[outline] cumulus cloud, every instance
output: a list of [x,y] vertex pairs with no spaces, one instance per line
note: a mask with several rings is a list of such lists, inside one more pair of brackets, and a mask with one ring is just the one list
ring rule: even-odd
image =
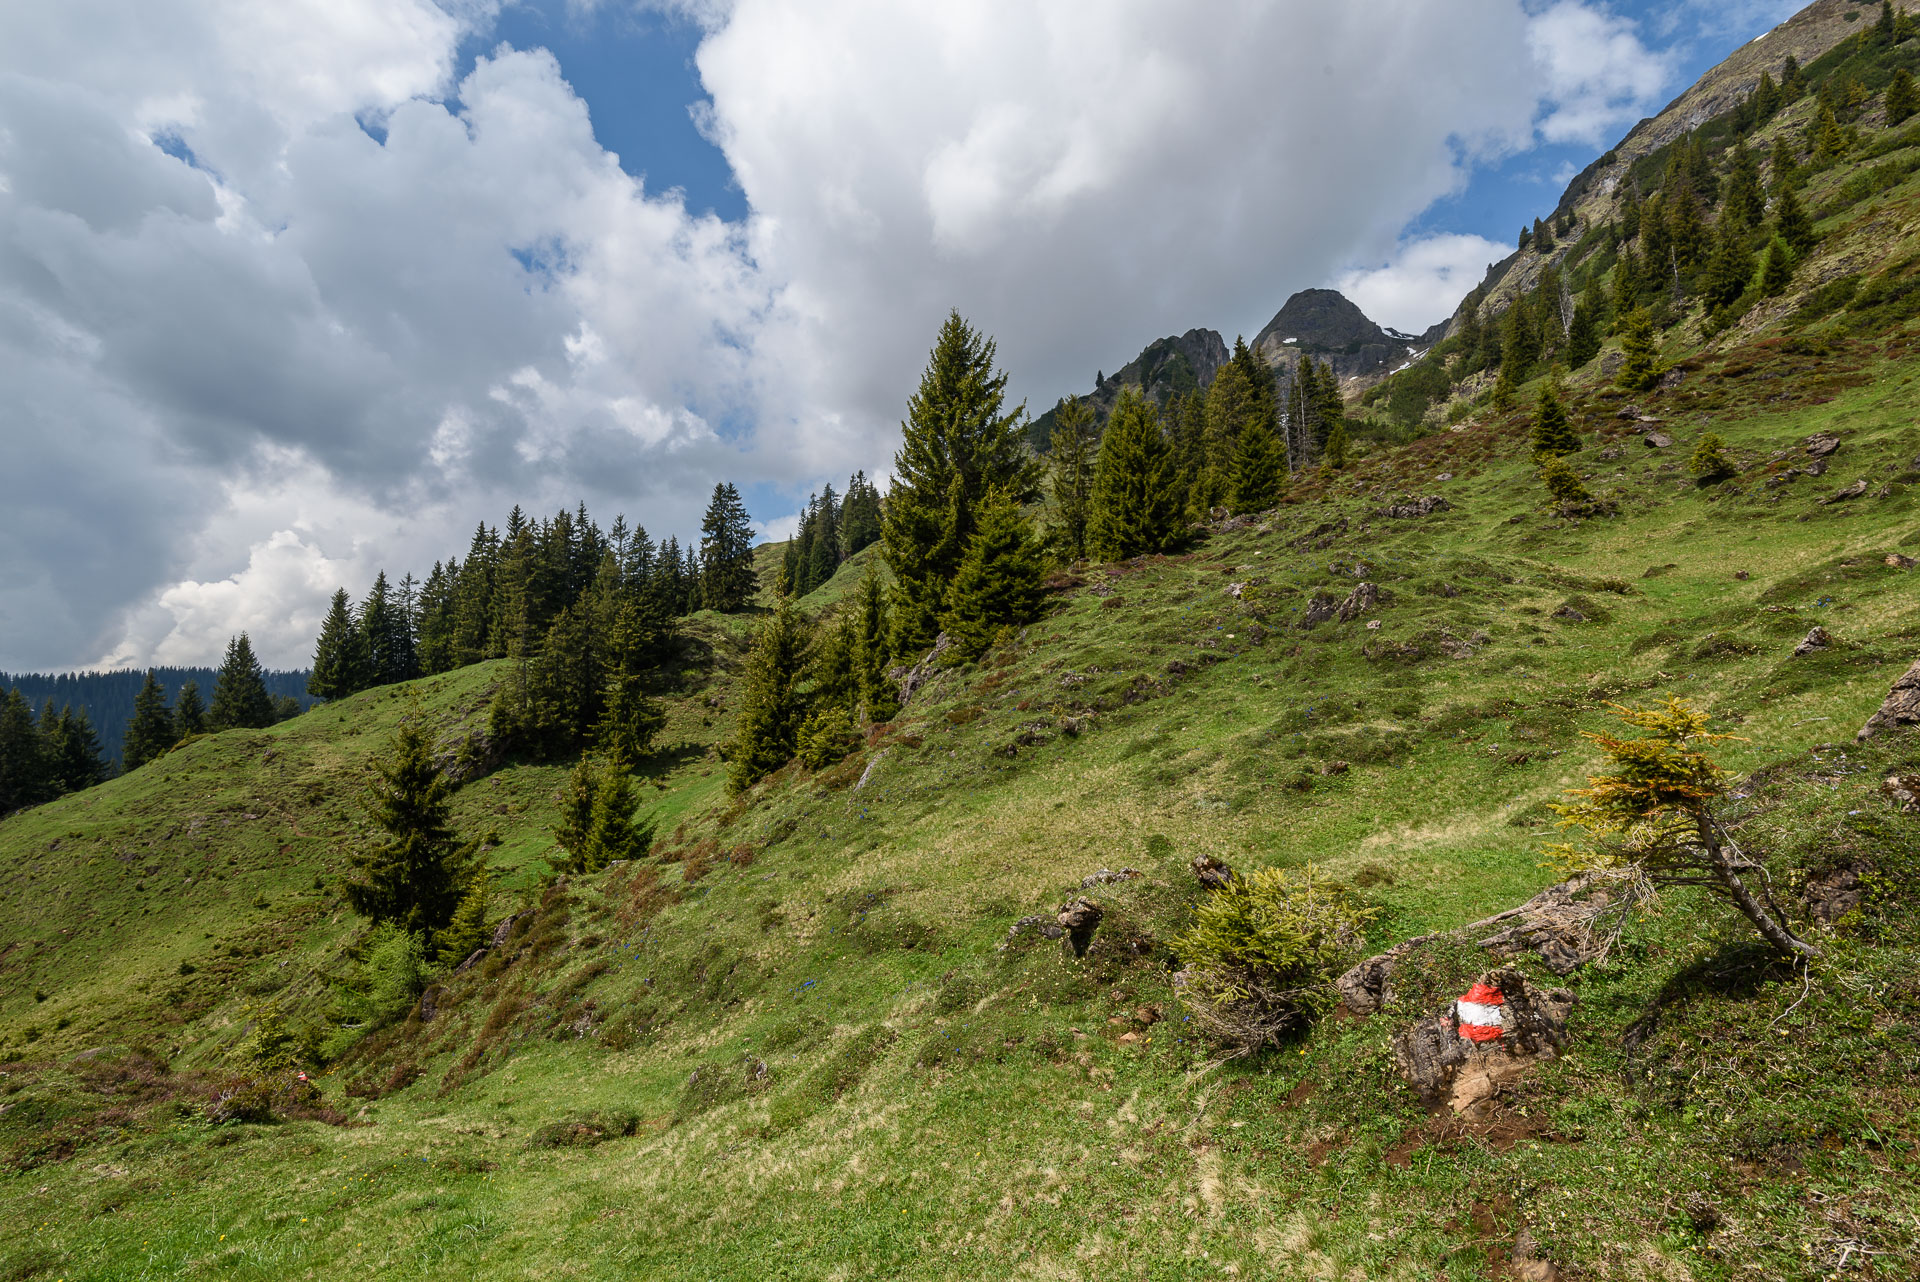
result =
[[1671,51],[1657,54],[1647,48],[1632,21],[1574,0],[1563,0],[1533,18],[1526,37],[1533,56],[1547,75],[1551,108],[1540,122],[1540,134],[1549,142],[1576,142],[1600,146],[1624,126],[1631,125],[1655,106],[1674,78],[1675,55]]
[[1333,284],[1377,323],[1417,335],[1451,314],[1464,296],[1479,283],[1489,265],[1507,256],[1509,247],[1477,235],[1444,234],[1418,238],[1402,244],[1391,261],[1378,267],[1352,269],[1337,276]]
[[[299,663],[333,580],[361,590],[374,567],[422,569],[515,501],[541,511],[578,499],[685,535],[717,478],[801,492],[858,467],[883,472],[903,404],[949,307],[996,335],[1019,393],[1047,402],[1159,335],[1201,324],[1252,333],[1293,289],[1357,261],[1363,304],[1389,322],[1426,313],[1481,251],[1447,241],[1396,247],[1406,223],[1484,159],[1598,130],[1654,90],[1662,72],[1621,21],[1570,0],[1533,16],[1516,0],[1276,5],[1259,0],[900,4],[885,0],[647,0],[702,24],[703,127],[724,151],[752,211],[740,224],[690,214],[676,194],[649,192],[596,143],[588,110],[547,52],[499,47],[454,84],[457,50],[490,29],[492,0],[73,1],[7,9],[0,34],[0,371],[9,397],[13,504],[0,519],[0,667],[207,657],[238,626],[258,626],[270,662]],[[614,0],[573,0],[583,22]]]

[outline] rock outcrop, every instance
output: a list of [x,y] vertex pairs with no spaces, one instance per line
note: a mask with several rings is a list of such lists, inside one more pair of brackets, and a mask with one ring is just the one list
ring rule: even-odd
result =
[[1857,740],[1863,741],[1882,731],[1910,728],[1920,724],[1920,661],[1916,661],[1904,674],[1895,681],[1884,703],[1865,724],[1856,736]]
[[1393,1039],[1392,1052],[1402,1076],[1428,1106],[1444,1103],[1458,1113],[1471,1115],[1482,1110],[1509,1084],[1519,1079],[1538,1061],[1555,1057],[1564,1045],[1566,1025],[1575,1000],[1567,989],[1538,989],[1516,970],[1501,968],[1482,975],[1464,996],[1444,1010],[1424,1017]]

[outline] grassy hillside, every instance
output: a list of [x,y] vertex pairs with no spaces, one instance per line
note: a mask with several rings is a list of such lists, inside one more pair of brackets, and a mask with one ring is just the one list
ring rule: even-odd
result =
[[[696,616],[654,690],[670,716],[640,789],[658,836],[649,858],[565,880],[547,864],[567,765],[492,760],[481,732],[506,661],[352,697],[267,730],[203,737],[128,776],[0,823],[0,1278],[576,1277],[717,1278],[1692,1278],[1907,1277],[1920,1250],[1920,957],[1920,822],[1880,791],[1887,773],[1920,769],[1920,736],[1852,739],[1920,649],[1920,388],[1912,318],[1811,301],[1837,267],[1869,274],[1914,254],[1920,188],[1904,173],[1843,204],[1847,183],[1894,153],[1881,149],[1820,173],[1806,194],[1827,238],[1790,297],[1709,338],[1683,323],[1665,337],[1679,377],[1649,396],[1621,397],[1594,364],[1571,378],[1577,468],[1614,516],[1563,517],[1540,490],[1521,415],[1466,402],[1457,422],[1296,487],[1276,511],[1199,530],[1181,554],[1058,574],[1045,617],[980,662],[941,672],[848,760],[817,773],[790,766],[737,799],[723,789],[741,663],[758,615]],[[1567,1048],[1473,1117],[1424,1109],[1394,1068],[1390,1038],[1458,994],[1489,960],[1468,943],[1429,949],[1380,1014],[1330,1016],[1274,1052],[1229,1063],[1192,1035],[1169,974],[1198,892],[1186,864],[1204,852],[1242,869],[1314,864],[1374,909],[1367,948],[1474,921],[1550,884],[1551,802],[1590,773],[1610,705],[1671,695],[1712,708],[1739,781],[1727,820],[1821,960],[1801,969],[1772,958],[1717,900],[1677,890],[1633,918],[1612,957],[1563,980],[1523,957],[1520,970],[1576,994]],[[500,945],[349,1046],[339,996],[366,973],[366,932],[336,891],[346,855],[368,837],[362,798],[373,762],[406,714],[426,717],[460,786],[455,815],[498,872]],[[279,1103],[270,1121],[220,1120],[250,1040],[277,1026],[336,1038],[315,1097]],[[1107,910],[1084,959],[1013,926],[1083,893]],[[1739,475],[1702,486],[1684,464],[1703,431],[1725,439]],[[1339,601],[1365,581],[1382,599],[1354,620],[1300,624],[1315,597]],[[821,616],[847,598],[875,549],[801,604]],[[1383,510],[1431,494],[1446,508],[1407,518]],[[1839,438],[1817,475],[1809,438]],[[1792,653],[1815,624],[1833,644]]]

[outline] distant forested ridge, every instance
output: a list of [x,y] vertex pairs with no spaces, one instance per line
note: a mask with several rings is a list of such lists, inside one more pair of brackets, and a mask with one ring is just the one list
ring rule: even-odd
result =
[[[0,694],[15,687],[36,710],[50,700],[57,709],[69,706],[86,713],[103,749],[118,766],[126,727],[132,718],[135,700],[145,679],[146,669],[52,674],[0,672]],[[182,688],[191,681],[208,698],[216,687],[218,667],[157,667],[152,670],[170,705],[177,703]],[[308,670],[266,670],[262,673],[269,696],[295,698],[303,711],[317,701],[307,693]]]

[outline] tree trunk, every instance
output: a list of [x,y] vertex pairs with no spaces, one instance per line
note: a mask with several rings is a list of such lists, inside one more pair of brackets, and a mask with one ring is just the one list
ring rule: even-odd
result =
[[1699,826],[1699,831],[1715,877],[1737,907],[1763,937],[1778,950],[1788,955],[1821,956],[1819,949],[1795,936],[1763,907],[1740,878],[1733,861],[1714,824],[1709,820]]

